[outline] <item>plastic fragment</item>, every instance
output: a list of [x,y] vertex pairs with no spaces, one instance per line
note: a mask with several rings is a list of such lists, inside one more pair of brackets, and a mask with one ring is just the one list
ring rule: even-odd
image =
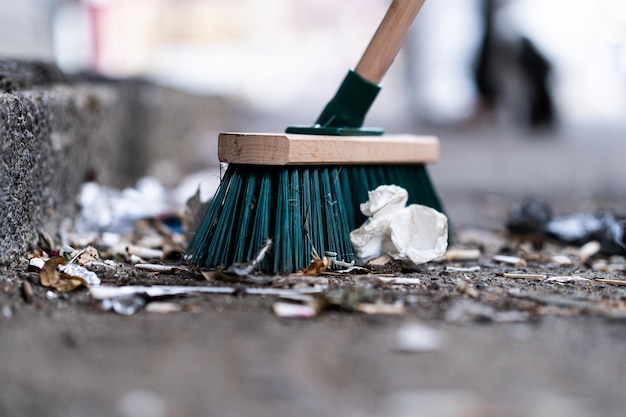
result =
[[159,259],[163,258],[164,251],[160,249],[155,249],[143,247],[132,245],[125,245],[125,252],[129,255],[135,255],[143,259]]
[[[330,251],[326,251],[324,256],[330,260],[332,264],[331,266],[334,268],[344,268],[349,269],[355,266],[355,261],[347,262],[340,260],[337,259],[337,253],[335,252]],[[345,273],[345,270],[341,271]]]
[[526,261],[523,259],[515,256],[499,255],[494,255],[492,260],[499,262],[512,265],[521,266],[526,266]]
[[476,265],[477,266],[467,267],[460,267],[446,266],[445,272],[478,272],[481,270],[480,266]]
[[290,289],[268,288],[247,288],[244,290],[245,294],[252,295],[263,295],[284,297],[287,296],[305,294],[321,294],[325,290],[326,286],[314,286],[301,289]]
[[543,274],[521,273],[505,273],[502,275],[506,278],[519,279],[538,279],[542,280],[547,278],[547,276]]
[[572,259],[570,257],[563,255],[556,255],[552,256],[551,261],[559,265],[569,265],[573,263]]
[[342,269],[336,270],[333,272],[340,274],[348,274],[353,272],[357,272],[362,273],[360,274],[366,273],[369,271],[368,269],[360,266],[354,265],[346,268],[347,269]]
[[117,233],[128,233],[132,231],[136,221],[140,219],[161,217],[175,212],[176,209],[171,202],[167,201],[166,191],[162,184],[154,177],[144,177],[138,180],[134,188],[129,188],[119,191],[94,182],[87,182],[83,184],[77,201],[81,207],[81,212],[77,222],[84,231],[96,230]]
[[37,269],[43,269],[46,262],[46,260],[42,258],[31,258],[29,262],[29,266],[33,267]]
[[196,293],[227,294],[234,294],[235,288],[225,287],[186,286],[169,286],[165,285],[143,286],[124,286],[118,287],[101,285],[96,287],[90,288],[90,294],[94,299],[103,300],[128,295],[135,295],[139,294],[144,295],[149,298],[157,297],[186,295]]
[[56,256],[49,259],[41,270],[39,275],[40,277],[40,282],[42,286],[55,289],[64,292],[71,291],[87,283],[83,279],[64,274],[57,270],[58,266],[63,265],[67,263],[67,259],[62,256]]
[[551,238],[570,245],[582,245],[593,240],[599,242],[601,247],[601,254],[626,254],[625,229],[625,223],[610,213],[599,213],[595,214],[581,213],[576,213],[564,216],[553,216],[552,211],[546,203],[536,200],[527,200],[519,207],[511,211],[507,223],[508,230],[513,233],[539,235]]
[[572,276],[556,276],[547,278],[544,282],[568,283],[577,282],[585,282],[590,283],[591,279],[586,278],[575,275]]
[[101,281],[96,273],[88,270],[84,267],[80,265],[71,263],[60,265],[57,268],[59,271],[73,278],[81,279],[87,286],[95,286],[100,285]]
[[136,269],[153,272],[173,273],[174,274],[180,273],[182,271],[187,269],[186,267],[178,265],[175,266],[173,265],[149,264],[143,263],[138,263],[134,265]]
[[165,297],[182,296],[197,293],[226,294],[234,294],[235,288],[213,287],[189,286],[125,286],[121,287],[105,286],[90,287],[90,293],[93,298],[101,301],[103,310],[112,310],[119,314],[126,315],[130,315],[134,314],[141,309],[148,303],[158,298]]
[[421,284],[421,278],[401,277],[389,277],[377,276],[376,279],[381,282],[386,284],[403,285],[417,285]]

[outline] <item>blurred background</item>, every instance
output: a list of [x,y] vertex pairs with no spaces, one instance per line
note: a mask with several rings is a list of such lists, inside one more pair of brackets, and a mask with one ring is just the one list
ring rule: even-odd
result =
[[[298,0],[5,0],[0,16],[0,52],[3,56],[53,60],[67,72],[92,71],[111,77],[139,76],[196,93],[235,96],[264,111],[286,114],[301,111],[312,119],[309,109],[318,111],[332,93],[347,69],[355,65],[390,2],[385,0]],[[415,117],[422,121],[443,124],[462,122],[485,110],[484,87],[476,83],[476,68],[486,55],[492,67],[483,71],[500,84],[496,113],[504,108],[515,121],[523,124],[523,111],[525,74],[520,67],[522,40],[527,40],[551,68],[545,73],[560,123],[618,123],[623,119],[626,87],[626,3],[621,0],[427,0],[404,50],[384,82],[384,92],[371,115]],[[486,26],[491,31],[485,43]]]
[[[433,169],[435,179],[452,200],[454,192],[478,191],[552,194],[556,189],[566,196],[575,193],[586,199],[626,194],[620,182],[623,175],[621,152],[626,110],[626,2],[621,0],[427,0],[401,53],[383,83],[383,88],[365,123],[385,127],[388,132],[436,133],[442,140],[442,159]],[[113,78],[139,77],[195,95],[227,98],[247,110],[245,118],[216,120],[212,134],[227,129],[282,131],[286,125],[312,123],[349,68],[354,67],[391,1],[383,0],[91,0],[4,0],[0,16],[0,56],[53,61],[68,73],[90,72]]]

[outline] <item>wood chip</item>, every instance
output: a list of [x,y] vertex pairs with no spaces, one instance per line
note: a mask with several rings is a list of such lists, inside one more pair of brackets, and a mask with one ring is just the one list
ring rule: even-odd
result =
[[626,280],[622,280],[606,279],[602,279],[596,278],[595,280],[596,282],[605,283],[613,285],[624,286],[626,285]]
[[444,259],[448,261],[461,261],[478,260],[481,255],[481,251],[478,249],[449,249],[444,256]]
[[601,244],[596,241],[592,241],[587,243],[578,249],[577,255],[582,262],[586,262],[590,258],[600,252]]

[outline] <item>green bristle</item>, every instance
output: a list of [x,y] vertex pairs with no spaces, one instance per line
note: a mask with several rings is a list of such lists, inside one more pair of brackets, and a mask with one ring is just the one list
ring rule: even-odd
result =
[[275,245],[260,265],[260,269],[267,273],[288,273],[305,268],[311,262],[313,248],[322,257],[327,250],[337,252],[340,259],[351,261],[353,256],[349,235],[350,231],[361,225],[365,218],[360,212],[360,204],[368,199],[367,193],[380,185],[395,184],[407,189],[410,203],[424,204],[442,212],[442,207],[423,165],[399,165],[324,167],[289,167],[246,166],[230,164],[200,226],[190,242],[189,248],[194,264],[206,267],[227,267],[237,262],[246,262],[254,257],[267,238],[272,238]]
[[[255,213],[251,216],[253,219],[252,228],[249,232],[249,237],[246,243],[248,246],[248,253],[247,260],[252,259],[263,243],[270,235],[270,227],[271,217],[265,214],[270,211],[271,203],[271,172],[262,169],[260,172],[255,172],[261,179],[260,187],[258,193],[256,203],[251,209]],[[269,259],[265,258],[260,267],[265,270],[269,268]]]

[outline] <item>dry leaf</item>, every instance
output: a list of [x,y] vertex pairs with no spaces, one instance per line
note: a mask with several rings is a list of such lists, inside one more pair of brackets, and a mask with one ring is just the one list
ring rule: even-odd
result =
[[87,246],[86,248],[72,252],[71,257],[71,262],[76,263],[80,265],[86,265],[92,262],[101,260],[99,254],[96,248],[92,246]]
[[46,262],[40,273],[40,281],[42,286],[55,289],[62,292],[71,291],[85,284],[83,280],[68,275],[60,272],[56,269],[60,265],[65,265],[68,261],[62,256],[55,256]]
[[297,275],[314,276],[318,276],[322,274],[322,272],[326,271],[333,263],[326,257],[323,258],[318,258],[313,260],[309,266],[302,271],[296,274]]

